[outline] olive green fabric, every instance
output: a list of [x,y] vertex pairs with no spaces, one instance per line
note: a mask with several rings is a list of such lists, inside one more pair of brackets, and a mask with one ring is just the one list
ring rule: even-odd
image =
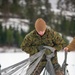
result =
[[[52,58],[51,61],[53,65],[58,63],[57,58],[57,51],[61,50],[66,44],[62,38],[59,34],[60,33],[58,33],[50,28],[50,29],[47,28],[44,35],[42,36],[39,35],[36,30],[31,31],[30,33],[26,35],[21,45],[22,50],[29,54],[30,54],[30,56],[35,54],[35,53],[39,52],[38,47],[42,45],[45,46],[50,46],[55,48],[56,49],[55,53],[55,57]],[[37,75],[38,72],[40,74],[43,69],[44,66],[45,68],[45,64],[42,64],[47,62],[45,55],[50,55],[51,53],[51,51],[50,50],[46,50],[45,53],[45,54],[42,58],[42,59],[37,66],[31,75],[34,75],[35,72],[35,75]]]
[[[65,43],[61,36],[55,31],[54,30],[50,28],[51,29],[47,28],[45,34],[42,36],[39,35],[35,29],[25,36],[25,37],[21,45],[22,50],[29,54],[31,55],[29,56],[33,55],[39,51],[38,48],[38,47],[42,45],[45,46],[49,46],[53,47],[58,51],[62,49],[65,45]],[[56,56],[52,59],[52,63],[55,64],[53,63],[57,63],[57,56]],[[48,50],[44,53],[46,54],[47,54],[47,55],[51,53],[50,50]],[[55,55],[56,55],[57,51],[56,53],[55,51]]]

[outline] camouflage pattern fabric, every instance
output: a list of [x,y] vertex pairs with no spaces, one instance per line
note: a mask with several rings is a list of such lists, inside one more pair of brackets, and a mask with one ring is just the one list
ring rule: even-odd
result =
[[[52,61],[52,64],[57,64],[58,63],[57,60],[57,51],[61,50],[65,45],[65,43],[61,36],[59,35],[60,34],[55,31],[51,29],[46,29],[46,31],[44,35],[42,36],[39,35],[36,31],[36,30],[31,31],[30,33],[26,35],[21,45],[22,50],[29,54],[30,54],[30,56],[35,54],[35,53],[39,52],[38,47],[42,45],[45,46],[45,45],[48,46],[54,47],[56,49],[55,56],[56,57],[53,57],[51,61]],[[43,58],[42,62],[41,60],[39,64],[42,64],[40,66],[41,68],[46,65],[43,63],[47,61],[46,60],[43,56],[42,60]],[[49,50],[48,49],[45,53],[45,55],[47,55],[51,54],[51,51]],[[38,71],[40,71],[42,70],[38,68]],[[38,65],[37,64],[37,66],[38,66]],[[37,74],[36,73],[36,75],[37,75]]]

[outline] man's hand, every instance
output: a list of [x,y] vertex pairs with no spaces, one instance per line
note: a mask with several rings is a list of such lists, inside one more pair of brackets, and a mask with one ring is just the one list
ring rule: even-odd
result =
[[68,47],[65,47],[64,50],[67,51],[69,50]]
[[42,45],[38,47],[39,52],[40,51],[46,48]]

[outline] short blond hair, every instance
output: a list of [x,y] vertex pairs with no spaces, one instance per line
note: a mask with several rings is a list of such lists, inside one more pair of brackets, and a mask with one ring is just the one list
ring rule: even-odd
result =
[[35,23],[35,28],[37,32],[46,30],[46,23],[42,18],[38,18]]

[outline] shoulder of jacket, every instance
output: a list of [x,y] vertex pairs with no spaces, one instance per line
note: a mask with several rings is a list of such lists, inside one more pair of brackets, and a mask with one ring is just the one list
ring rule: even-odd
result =
[[28,37],[33,36],[33,35],[35,31],[36,30],[32,30],[31,32],[26,35],[26,37]]
[[62,36],[62,34],[54,30],[49,26],[47,28],[47,32],[48,30],[51,34],[52,32],[52,36],[54,33],[54,35],[58,35]]
[[51,27],[49,26],[46,27],[48,28],[46,29],[51,30]]
[[51,32],[55,32],[54,31],[50,26],[47,26],[47,31]]

